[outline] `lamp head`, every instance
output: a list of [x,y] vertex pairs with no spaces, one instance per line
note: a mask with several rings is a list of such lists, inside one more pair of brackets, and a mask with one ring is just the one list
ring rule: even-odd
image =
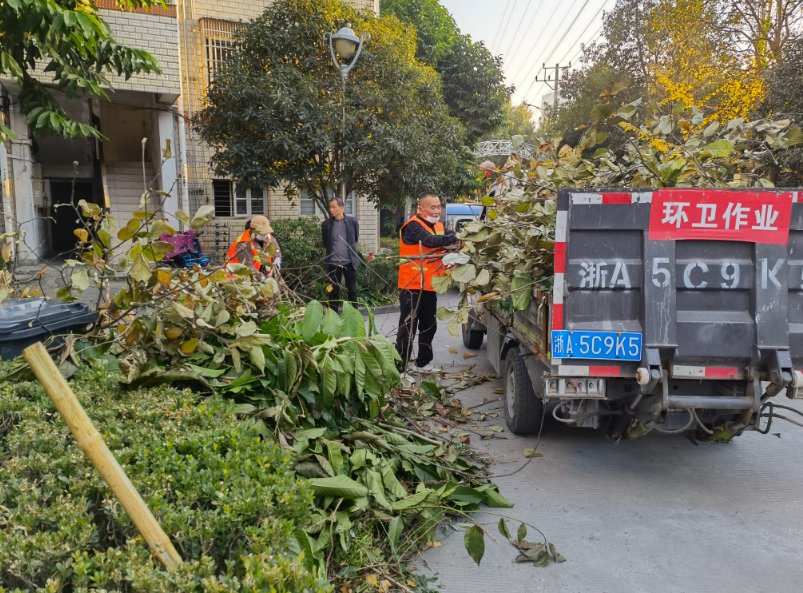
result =
[[346,63],[353,58],[359,45],[360,40],[348,24],[341,28],[331,37],[334,45],[334,49],[338,57]]

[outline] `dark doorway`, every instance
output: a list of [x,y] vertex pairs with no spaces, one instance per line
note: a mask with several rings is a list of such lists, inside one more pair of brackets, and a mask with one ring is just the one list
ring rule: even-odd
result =
[[73,231],[79,227],[77,211],[75,207],[82,198],[90,202],[95,202],[93,187],[93,181],[56,181],[50,180],[50,197],[51,211],[50,228],[51,250],[54,255],[67,253],[75,248],[77,239]]

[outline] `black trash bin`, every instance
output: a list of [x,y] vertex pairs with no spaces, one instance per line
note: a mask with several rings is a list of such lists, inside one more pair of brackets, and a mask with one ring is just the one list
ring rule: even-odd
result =
[[0,303],[0,358],[11,359],[21,354],[23,349],[36,342],[43,340],[52,335],[84,331],[97,317],[97,313],[82,303],[66,303],[46,300],[41,298],[29,298],[23,299],[11,298]]

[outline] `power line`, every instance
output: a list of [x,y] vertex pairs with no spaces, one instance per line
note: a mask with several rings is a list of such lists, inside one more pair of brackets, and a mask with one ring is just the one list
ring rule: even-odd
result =
[[[544,46],[546,50],[549,47],[566,19],[571,12],[572,7],[578,2],[574,0],[568,11],[564,13],[563,17],[553,31],[552,35]],[[537,62],[542,60],[538,59],[530,70],[529,70],[527,78],[533,75],[534,72],[537,67]],[[527,90],[523,96],[526,97],[529,93],[537,79],[533,78]],[[577,17],[583,10],[590,0],[585,0],[585,3],[575,17],[575,22]],[[565,38],[567,31],[561,36],[561,39]],[[554,50],[547,55],[550,57]],[[543,59],[543,63],[547,62]]]
[[[544,0],[540,0],[539,4],[525,30],[525,32],[521,39],[516,46],[516,48],[506,56],[506,60],[509,64],[517,54],[523,43],[526,38],[527,32],[531,30],[533,24],[543,4]],[[511,58],[508,62],[507,57]]]
[[[580,15],[586,7],[589,0],[587,0],[569,25],[563,35],[565,37],[577,21]],[[582,33],[578,35],[578,39],[581,39],[592,23],[598,17],[608,0],[605,1],[591,20],[584,29]],[[526,98],[535,82],[538,79],[534,79],[524,96]],[[557,44],[547,58],[548,61],[557,50],[558,45]],[[603,26],[602,24],[598,30],[602,30]],[[556,90],[556,105],[558,99]],[[571,51],[571,47],[564,57]],[[582,46],[581,44],[580,52],[582,52]],[[571,66],[571,61],[568,65]],[[556,87],[557,89],[557,80],[556,82]]]
[[532,2],[528,2],[525,8],[524,12],[518,20],[518,24],[515,31],[513,35],[510,39],[508,44],[507,49],[503,54],[503,56],[507,54],[510,50],[515,40],[518,36],[522,26],[527,14],[532,6]]
[[510,4],[510,0],[507,0],[500,22],[489,49],[493,50],[499,35],[503,27],[504,20]]
[[[542,25],[541,30],[546,29],[551,22],[556,13],[559,6],[557,1],[550,15],[547,19],[546,23]],[[541,40],[540,37],[535,40],[528,53],[532,53],[539,44]],[[522,71],[522,67],[520,67],[516,72],[516,74],[511,78],[511,82],[514,82]],[[573,0],[573,4],[576,3],[577,0]],[[526,63],[523,68],[527,68]],[[532,72],[532,68],[530,68],[529,72]]]
[[[582,55],[585,43],[590,42],[596,38],[600,34],[604,27],[604,23],[600,23],[594,33],[586,37],[585,35],[591,25],[595,23],[602,12],[611,0],[605,0],[594,15],[588,22],[581,33],[576,36],[577,41],[570,46],[558,63],[565,63],[570,52],[579,44],[580,46],[567,64],[577,63],[578,58]],[[579,18],[586,5],[584,5],[567,28],[564,34],[565,37]],[[524,96],[525,102],[529,93],[538,77],[533,81]],[[558,43],[549,55],[546,61],[550,60],[559,46]]]
[[[582,54],[584,49],[585,44],[581,42],[580,47],[574,55],[568,62],[576,63],[578,59]],[[588,37],[587,42],[591,42],[593,40],[601,33],[604,27],[601,24],[594,33]],[[561,62],[565,61],[567,56],[565,54],[561,61]]]
[[[565,38],[577,22],[581,15],[587,7],[590,0],[585,0],[585,2],[570,23],[564,32],[561,38]],[[603,4],[582,32],[577,38],[580,39],[582,36],[588,29],[591,24],[599,15],[605,4],[604,2]],[[557,50],[560,44],[559,40],[544,62],[550,60]],[[525,95],[525,98],[536,81],[534,79]],[[571,51],[571,47],[567,53],[567,55]]]
[[[585,0],[583,4],[570,23],[562,35],[558,39],[552,50],[544,60],[538,60],[541,61],[546,62],[550,61],[560,45],[562,40],[566,38],[569,33],[589,4],[590,0]],[[560,25],[555,31],[556,34],[558,32]],[[548,42],[547,47],[550,46]],[[554,38],[554,32],[552,38]]]
[[[562,66],[558,62],[555,66],[547,67],[544,63],[543,69],[545,73],[543,82],[545,82],[554,92],[553,107],[556,111],[559,101],[560,77],[560,71],[562,68],[565,72],[569,69],[570,65]],[[549,70],[554,70],[555,74],[554,83],[554,88],[550,83],[551,75],[546,74]]]
[[516,7],[518,0],[513,0],[513,5],[508,15],[507,21],[502,29],[502,33],[499,38],[499,44],[500,46],[504,37],[504,32],[508,27],[511,19]]
[[[598,10],[583,30],[577,37],[577,41],[568,49],[566,53],[560,61],[563,62],[578,42],[581,46],[580,52],[582,52],[583,37],[590,26],[594,23],[610,0],[605,0]],[[598,29],[589,39],[595,37],[602,30],[603,26],[602,24]],[[570,61],[575,61],[575,57]]]

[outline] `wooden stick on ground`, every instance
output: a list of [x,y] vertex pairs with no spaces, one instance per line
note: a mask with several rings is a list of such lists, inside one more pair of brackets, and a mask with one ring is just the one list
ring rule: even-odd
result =
[[108,484],[134,524],[150,547],[152,551],[169,572],[174,570],[182,559],[140,495],[110,450],[61,374],[42,343],[38,342],[24,349],[23,356],[44,388],[69,427],[78,445]]

